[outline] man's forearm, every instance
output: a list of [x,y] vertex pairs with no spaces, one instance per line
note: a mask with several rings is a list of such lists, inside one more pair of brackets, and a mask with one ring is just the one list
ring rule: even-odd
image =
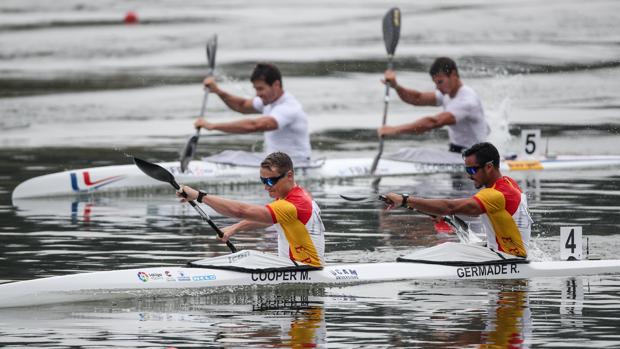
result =
[[234,225],[236,233],[237,232],[248,231],[265,228],[270,226],[273,224],[269,223],[266,223],[248,220],[242,220]]
[[420,100],[421,92],[418,91],[414,89],[409,89],[404,87],[400,85],[398,85],[393,89],[395,89],[401,100],[402,100],[407,103],[415,105],[419,105],[420,104]]
[[437,126],[432,117],[424,117],[412,123],[402,125],[397,128],[397,134],[410,133],[419,134],[424,133],[431,130]]
[[243,202],[227,199],[221,197],[209,195],[205,195],[202,200],[202,203],[207,204],[217,212],[225,216],[244,219],[265,224],[273,224],[271,215],[265,206],[245,203]]
[[244,107],[245,99],[241,97],[235,96],[227,92],[219,89],[216,93],[225,104],[231,109],[241,113],[250,113],[254,111],[249,110]]
[[230,122],[222,123],[217,123],[213,124],[211,129],[220,131],[228,133],[242,134],[256,132],[257,128],[256,121],[253,119],[244,119]]
[[433,215],[449,215],[455,213],[450,211],[454,208],[450,204],[449,200],[437,199],[426,199],[415,197],[410,197],[408,200],[408,206],[421,212]]

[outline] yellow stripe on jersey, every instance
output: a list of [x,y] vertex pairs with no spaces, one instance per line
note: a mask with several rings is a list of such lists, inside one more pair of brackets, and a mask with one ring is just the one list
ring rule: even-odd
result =
[[524,244],[522,240],[521,233],[511,214],[506,209],[506,199],[503,193],[494,188],[484,188],[474,195],[474,196],[483,207],[495,233],[495,237],[500,250],[517,256],[526,257],[527,253]]
[[297,209],[295,205],[284,199],[280,199],[266,205],[271,211],[274,219],[274,223],[279,223],[289,244],[290,248],[289,253],[294,260],[317,267],[321,266],[320,258],[308,231],[305,224],[298,219]]

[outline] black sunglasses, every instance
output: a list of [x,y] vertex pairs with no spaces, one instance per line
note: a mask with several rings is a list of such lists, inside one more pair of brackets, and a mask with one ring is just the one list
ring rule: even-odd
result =
[[491,161],[489,161],[483,165],[479,166],[466,166],[465,169],[466,173],[470,175],[473,175],[477,173],[479,169],[483,168],[484,167],[489,164],[491,164],[493,163],[492,159]]
[[270,187],[274,186],[279,180],[285,177],[288,171],[276,177],[260,177],[261,180],[264,185],[266,185]]

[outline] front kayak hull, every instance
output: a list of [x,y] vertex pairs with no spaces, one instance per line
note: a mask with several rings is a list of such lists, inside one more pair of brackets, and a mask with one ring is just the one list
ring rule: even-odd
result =
[[273,285],[311,285],[344,286],[359,283],[387,282],[405,280],[440,280],[521,279],[576,276],[620,273],[620,260],[586,260],[582,261],[558,261],[498,264],[494,263],[459,266],[422,263],[400,262],[349,264],[340,264],[330,265],[320,270],[298,270],[243,272],[219,269],[188,267],[157,267],[83,273],[8,283],[0,285],[0,308],[14,307],[117,298],[139,297],[143,295],[151,295],[166,291],[170,294],[180,295],[189,290],[214,290],[231,287]]

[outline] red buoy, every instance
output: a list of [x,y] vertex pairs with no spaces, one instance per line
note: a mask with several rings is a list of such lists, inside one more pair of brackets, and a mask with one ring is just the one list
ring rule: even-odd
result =
[[124,23],[127,24],[134,24],[138,23],[138,18],[135,12],[131,11],[128,11],[125,16],[124,19]]

